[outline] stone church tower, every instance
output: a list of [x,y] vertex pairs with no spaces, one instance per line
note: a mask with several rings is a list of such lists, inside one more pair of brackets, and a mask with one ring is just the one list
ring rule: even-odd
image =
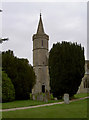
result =
[[36,76],[36,83],[33,88],[32,93],[32,94],[36,94],[41,93],[49,92],[50,89],[49,84],[49,79],[48,64],[48,46],[49,36],[46,34],[45,34],[42,21],[41,15],[40,13],[39,25],[38,23],[37,33],[33,35],[33,66]]

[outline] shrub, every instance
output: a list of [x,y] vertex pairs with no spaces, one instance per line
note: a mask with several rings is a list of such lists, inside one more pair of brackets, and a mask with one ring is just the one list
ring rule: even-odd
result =
[[28,60],[26,59],[21,58],[21,59],[14,56],[13,51],[9,51],[11,50],[4,52],[2,52],[2,63],[3,63],[2,65],[3,69],[8,75],[8,76],[11,80],[14,86],[15,90],[15,98],[16,100],[20,100],[29,99],[30,97],[30,95],[28,94],[30,94],[35,83],[35,74],[32,66],[30,65]]
[[50,96],[52,101],[53,99],[54,101],[54,98],[52,92]]
[[5,72],[2,72],[2,102],[9,102],[14,100],[15,98],[15,90],[10,78],[9,78]]
[[78,43],[63,42],[62,43],[58,43],[53,45],[52,49],[50,50],[49,57],[49,68],[50,80],[51,92],[52,92],[54,97],[61,98],[65,94],[63,93],[67,93],[71,96],[70,97],[74,95],[77,91],[79,87],[85,72],[85,61],[84,52],[84,48],[77,44]]

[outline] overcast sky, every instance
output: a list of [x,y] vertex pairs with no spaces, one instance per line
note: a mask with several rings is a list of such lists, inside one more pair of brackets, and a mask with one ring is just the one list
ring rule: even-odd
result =
[[40,13],[40,11],[41,9],[43,24],[45,32],[45,33],[49,35],[49,51],[52,47],[53,43],[64,41],[76,42],[82,45],[85,49],[85,58],[87,59],[87,15],[87,3],[81,2],[58,2],[52,2],[44,3],[38,2],[40,3],[32,2],[11,2],[3,2],[2,5],[3,10],[2,15],[2,37],[8,37],[9,39],[9,41],[3,43],[2,46],[2,51],[5,51],[9,49],[14,51],[15,56],[19,57],[20,58],[26,58],[28,59],[30,64],[32,64],[33,60],[33,55],[32,51],[33,47],[33,43],[32,38],[33,34],[35,34],[37,30]]

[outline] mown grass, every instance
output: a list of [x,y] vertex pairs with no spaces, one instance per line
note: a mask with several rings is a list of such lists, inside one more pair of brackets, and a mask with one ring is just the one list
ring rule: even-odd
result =
[[12,108],[23,107],[32,106],[44,104],[57,102],[61,102],[63,100],[55,100],[57,101],[53,100],[49,100],[48,102],[39,101],[33,100],[18,100],[20,101],[15,101],[6,103],[2,103],[2,109],[7,109]]
[[79,99],[77,98],[82,98],[88,96],[89,96],[89,93],[78,93],[80,94],[76,94],[75,93],[74,98]]
[[[72,102],[69,104],[63,104],[48,106],[36,108],[27,109],[23,110],[10,111],[6,112],[2,112],[2,117],[5,118],[87,118],[87,99],[83,100],[77,101],[76,102]],[[89,102],[89,99],[88,100]]]
[[[64,101],[62,100],[55,100],[57,101],[53,100],[50,100],[47,102],[36,101],[30,100],[17,100],[19,101],[15,101],[6,103],[2,103],[2,109],[7,109],[12,108],[23,107],[32,106],[44,104],[51,103]],[[89,96],[89,94],[85,93],[82,93],[74,95],[74,99],[76,99],[84,97]]]

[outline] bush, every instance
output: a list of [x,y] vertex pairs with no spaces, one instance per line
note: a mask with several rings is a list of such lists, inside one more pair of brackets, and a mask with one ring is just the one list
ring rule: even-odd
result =
[[9,78],[5,72],[2,72],[2,102],[9,102],[14,100],[15,98],[15,90],[10,78]]
[[15,90],[15,98],[16,100],[20,100],[29,99],[30,98],[30,94],[33,87],[35,83],[35,74],[33,70],[33,67],[30,65],[28,60],[26,59],[21,58],[23,59],[21,59],[14,56],[13,51],[9,51],[11,50],[4,52],[2,52],[2,63],[3,63],[2,65],[3,69],[8,75],[8,76],[11,80],[14,86]]
[[52,101],[53,99],[54,101],[54,98],[52,92],[50,96]]
[[67,93],[71,96],[70,97],[74,95],[77,91],[79,87],[85,72],[85,63],[84,52],[84,48],[77,44],[68,42],[61,42],[63,43],[58,43],[53,45],[52,49],[50,50],[49,57],[49,68],[50,80],[51,92],[52,92],[54,97],[61,98],[65,94],[63,93]]

